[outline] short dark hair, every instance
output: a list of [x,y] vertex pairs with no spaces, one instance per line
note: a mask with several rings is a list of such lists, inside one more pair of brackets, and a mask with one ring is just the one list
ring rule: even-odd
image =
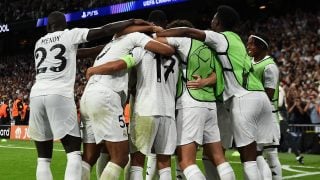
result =
[[[253,34],[258,37],[260,37],[258,38],[252,37],[254,38],[254,42],[255,46],[256,46],[261,49],[267,50],[270,45],[269,40],[269,39],[265,34],[259,33],[255,33],[257,34]],[[264,40],[266,42],[261,41]],[[262,40],[258,39],[261,38]],[[266,43],[268,44],[265,44]]]
[[49,13],[48,19],[47,30],[52,31],[59,29],[61,30],[65,28],[66,28],[67,25],[65,15],[61,12],[57,11],[56,11]]
[[184,27],[194,28],[193,24],[189,21],[187,20],[183,20],[177,19],[179,20],[175,20],[171,22],[171,23],[167,25],[167,28]]
[[65,16],[62,12],[56,11],[52,12],[51,12],[48,17],[48,21],[53,21],[54,23],[59,22],[59,23],[62,22],[66,21]]
[[148,20],[149,22],[153,22],[154,24],[158,26],[162,26],[164,28],[163,26],[166,26],[167,22],[167,17],[164,11],[160,10],[156,10],[152,11],[149,15]]
[[237,11],[231,7],[230,6],[222,5],[217,8],[217,17],[222,25],[225,31],[226,30],[230,30],[234,29],[235,26],[239,23],[240,19],[240,17]]

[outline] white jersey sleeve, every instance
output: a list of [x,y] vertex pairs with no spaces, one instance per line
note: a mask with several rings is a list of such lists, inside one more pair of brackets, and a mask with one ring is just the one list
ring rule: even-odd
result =
[[146,52],[143,48],[139,47],[135,48],[134,48],[132,52],[132,55],[134,59],[135,63],[135,65],[139,64],[143,58]]
[[177,51],[182,61],[186,63],[188,58],[188,56],[191,46],[191,38],[172,37],[168,37],[167,40],[168,44],[174,47]]
[[70,40],[72,44],[78,44],[82,43],[87,42],[87,37],[89,30],[90,29],[84,28],[75,28],[71,30],[70,31]]
[[144,34],[139,32],[134,32],[136,33],[132,33],[128,35],[128,38],[135,47],[145,47],[148,42],[152,40],[152,38]]
[[266,66],[264,72],[264,87],[267,88],[276,89],[278,85],[279,77],[279,71],[276,65],[274,64],[270,64]]
[[206,44],[214,49],[218,52],[224,52],[226,51],[228,47],[228,43],[224,35],[223,34],[212,31],[204,31],[206,35],[205,42]]

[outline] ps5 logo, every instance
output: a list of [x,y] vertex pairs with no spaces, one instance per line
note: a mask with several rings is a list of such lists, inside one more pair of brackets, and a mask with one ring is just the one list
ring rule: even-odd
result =
[[82,14],[81,18],[84,18],[82,19],[89,17],[91,17],[99,15],[99,14],[98,10],[94,10],[92,11],[84,11]]
[[10,30],[8,26],[8,24],[2,24],[4,25],[0,25],[0,33],[5,32],[9,32]]

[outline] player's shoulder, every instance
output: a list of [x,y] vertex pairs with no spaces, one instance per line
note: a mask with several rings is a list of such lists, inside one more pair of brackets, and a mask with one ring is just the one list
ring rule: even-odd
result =
[[132,53],[139,53],[143,51],[146,51],[141,47],[135,47],[132,51]]
[[134,57],[141,57],[141,58],[148,54],[149,55],[153,57],[154,53],[151,52],[144,49],[145,48],[139,47],[135,47],[131,52]]
[[128,34],[127,35],[127,36],[136,37],[149,37],[145,34],[140,32],[133,32]]

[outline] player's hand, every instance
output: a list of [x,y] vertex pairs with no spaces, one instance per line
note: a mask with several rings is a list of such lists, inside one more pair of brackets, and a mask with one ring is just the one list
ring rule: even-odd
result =
[[93,70],[92,72],[93,68],[91,67],[89,67],[86,72],[86,78],[88,81],[93,74]]
[[153,26],[153,32],[155,33],[164,31],[164,29],[160,26]]
[[188,81],[187,83],[187,87],[193,89],[199,89],[205,86],[206,85],[203,79],[198,75],[194,75],[192,76],[195,80]]
[[152,26],[153,24],[149,22],[142,19],[134,19],[133,23],[136,25],[148,25]]

